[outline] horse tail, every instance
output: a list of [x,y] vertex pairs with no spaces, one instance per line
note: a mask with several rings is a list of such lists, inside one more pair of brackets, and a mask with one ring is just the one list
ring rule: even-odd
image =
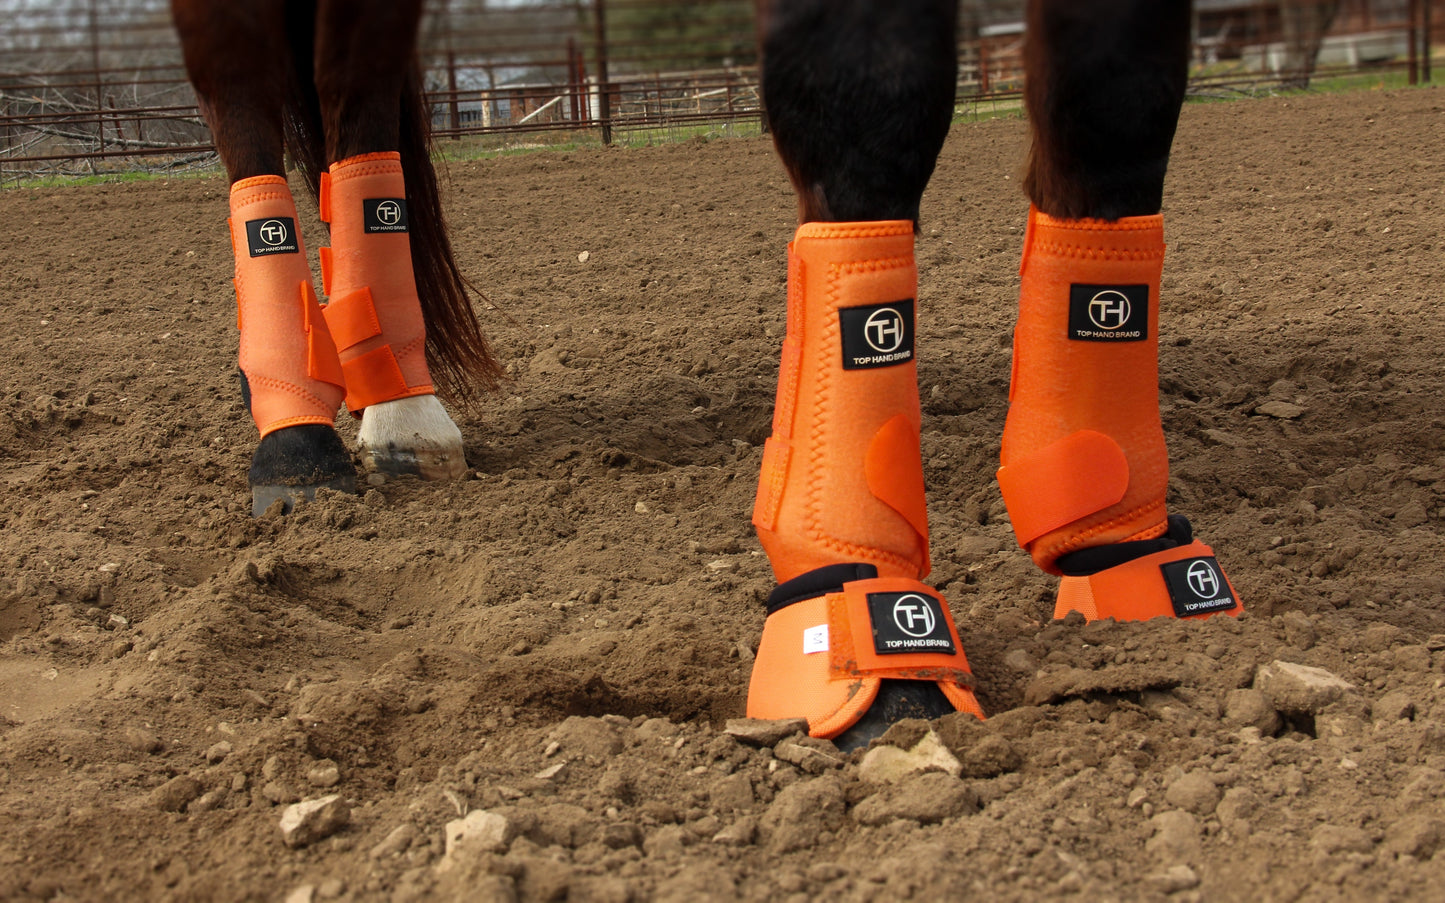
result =
[[[407,195],[409,233],[415,278],[426,328],[426,356],[429,370],[440,395],[463,404],[475,401],[479,391],[496,389],[503,374],[476,319],[469,292],[476,290],[458,268],[442,211],[437,175],[431,160],[430,115],[424,96],[420,66],[415,60],[403,85],[400,106],[400,152]],[[287,39],[292,53],[284,98],[284,129],[286,149],[314,199],[319,195],[320,176],[328,167],[321,108],[314,81],[315,7],[310,3],[287,4]]]
[[327,168],[324,132],[320,103],[314,82],[315,2],[285,3],[286,38],[291,51],[289,65],[285,73],[286,87],[283,93],[283,119],[285,148],[293,164],[300,173],[313,199],[319,197],[319,177]]
[[428,366],[441,394],[464,403],[475,399],[477,388],[496,389],[503,373],[477,320],[469,292],[475,288],[458,268],[444,217],[436,171],[432,161],[430,109],[424,98],[421,68],[415,61],[402,88],[400,152],[407,191],[408,217],[414,273],[426,326],[426,347]]

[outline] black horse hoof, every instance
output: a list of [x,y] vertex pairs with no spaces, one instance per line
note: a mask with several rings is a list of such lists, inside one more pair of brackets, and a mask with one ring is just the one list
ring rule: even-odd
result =
[[279,501],[282,514],[289,513],[297,501],[313,499],[319,487],[354,494],[357,490],[356,472],[350,455],[336,431],[328,425],[307,424],[279,430],[264,437],[256,449],[248,477],[252,492],[252,516],[261,517]]

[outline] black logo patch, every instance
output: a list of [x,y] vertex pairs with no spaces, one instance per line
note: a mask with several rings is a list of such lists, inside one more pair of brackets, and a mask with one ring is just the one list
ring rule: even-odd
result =
[[914,360],[914,298],[884,304],[839,309],[842,344],[843,366],[845,370],[863,369],[903,364]]
[[955,649],[941,599],[922,593],[869,593],[867,597],[875,650],[880,655],[907,653],[930,652],[954,654]]
[[1173,562],[1160,565],[1176,616],[1183,617],[1206,614],[1232,609],[1237,603],[1215,557],[1207,556]]
[[294,218],[288,217],[273,217],[275,218],[253,220],[245,222],[249,252],[251,257],[265,256],[270,254],[299,253],[299,246]]
[[1070,288],[1069,327],[1068,337],[1073,340],[1090,341],[1141,341],[1148,338],[1149,305],[1149,285],[1102,285],[1072,284]]
[[363,199],[364,219],[364,233],[392,233],[408,231],[406,202],[404,198]]

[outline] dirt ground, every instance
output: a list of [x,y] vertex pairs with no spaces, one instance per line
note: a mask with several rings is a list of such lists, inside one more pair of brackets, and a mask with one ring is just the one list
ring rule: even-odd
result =
[[[951,768],[895,777],[817,742],[734,739],[772,575],[747,521],[772,404],[794,200],[766,139],[714,141],[649,149],[537,153],[450,165],[450,212],[461,257],[493,303],[485,319],[514,381],[460,420],[472,475],[457,485],[392,480],[254,521],[244,480],[255,433],[239,399],[223,179],[0,192],[0,771],[0,898],[8,900],[528,900],[1237,899],[1427,899],[1445,887],[1445,327],[1445,92],[1424,89],[1188,106],[1167,190],[1161,397],[1173,464],[1171,503],[1219,553],[1248,609],[1244,619],[1121,625],[1050,622],[1052,585],[1015,546],[993,477],[1004,416],[1025,202],[1017,186],[1027,127],[1017,119],[956,125],[924,205],[920,240],[920,374],[936,583],[952,602],[990,721],[951,717],[931,726]],[[278,827],[287,804],[333,794],[350,810],[339,831],[291,848]],[[447,824],[472,811],[471,832],[447,852]],[[925,735],[920,721],[886,738],[901,750]]]

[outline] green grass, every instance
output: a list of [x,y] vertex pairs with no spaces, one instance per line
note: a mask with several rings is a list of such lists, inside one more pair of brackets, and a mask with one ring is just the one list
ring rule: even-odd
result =
[[[510,133],[464,137],[459,139],[441,139],[436,142],[437,157],[444,161],[486,159],[540,152],[566,152],[603,146],[599,130],[558,131],[536,133]],[[693,140],[715,140],[739,137],[756,137],[764,133],[756,117],[728,122],[723,121],[642,128],[613,128],[612,146],[631,148],[681,143]]]
[[35,189],[158,181],[211,178],[221,171],[218,164],[175,172],[161,172],[145,170],[116,170],[83,175],[65,175],[5,176],[0,190],[15,188]]
[[[1313,78],[1307,90],[1283,88],[1273,77],[1240,69],[1237,63],[1225,63],[1191,73],[1192,77],[1205,76],[1216,83],[1195,85],[1186,99],[1188,103],[1210,103],[1294,93],[1340,93],[1358,91],[1402,89],[1408,87],[1408,74],[1402,67]],[[603,147],[599,130],[589,130],[494,134],[437,140],[435,154],[441,162],[487,159],[543,152],[566,152]],[[630,148],[763,135],[761,124],[755,116],[743,119],[642,128],[614,128],[612,146]],[[219,165],[176,172],[114,171],[83,175],[4,176],[0,181],[0,190],[11,188],[46,188],[211,177],[219,171]],[[998,119],[1023,118],[1025,114],[1020,97],[992,99],[962,99],[955,104],[953,123],[969,123]],[[1445,64],[1436,80],[1445,82]]]
[[[1192,72],[1191,79],[1208,78],[1208,82],[1195,81],[1190,87],[1186,102],[1191,103],[1231,102],[1235,100],[1294,94],[1345,93],[1360,91],[1405,89],[1409,87],[1407,71],[1403,68],[1368,70],[1339,74],[1329,74],[1313,77],[1307,88],[1284,87],[1276,76],[1244,70],[1236,63],[1225,63]],[[1445,70],[1441,71],[1440,81],[1445,81]]]
[[[1308,89],[1309,92],[1330,93],[1340,93],[1365,90],[1392,90],[1410,87],[1408,80],[1408,72],[1402,69],[1374,72],[1367,72],[1313,79]],[[1438,80],[1445,80],[1445,71],[1441,71],[1438,77],[1432,70],[1432,75]]]

